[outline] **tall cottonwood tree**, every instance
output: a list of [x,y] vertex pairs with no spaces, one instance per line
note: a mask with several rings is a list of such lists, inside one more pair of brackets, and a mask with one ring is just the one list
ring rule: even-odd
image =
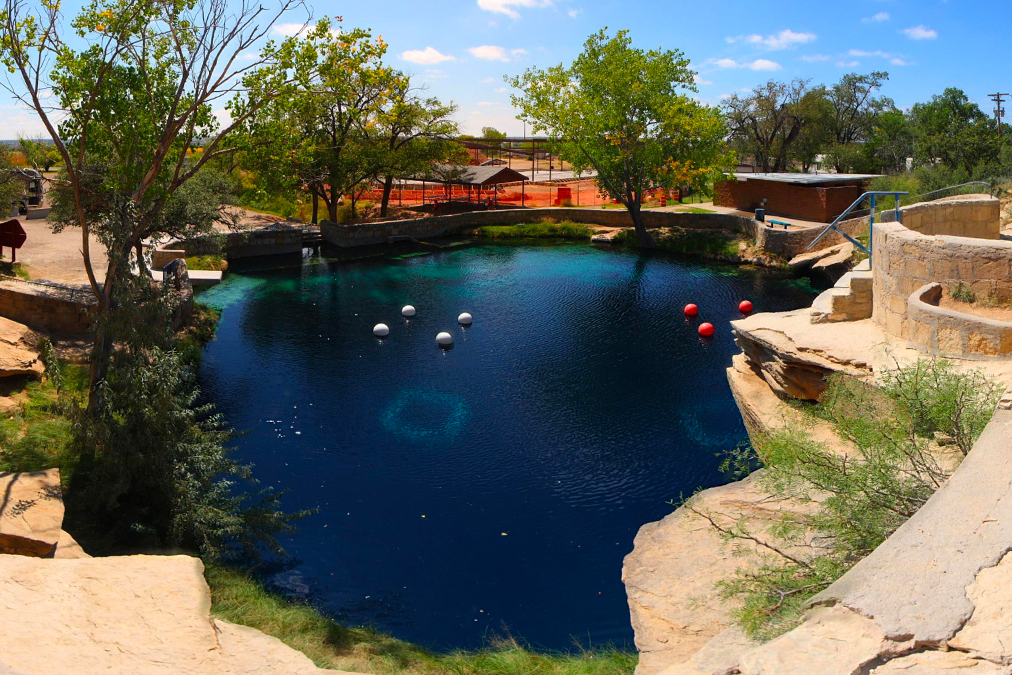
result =
[[[67,218],[62,224],[81,227],[84,268],[97,301],[97,317],[91,367],[89,407],[93,408],[108,370],[115,336],[114,323],[109,321],[131,272],[131,253],[165,228],[166,210],[177,193],[212,159],[231,150],[223,143],[237,128],[292,83],[290,68],[293,44],[271,45],[257,56],[256,47],[269,33],[274,22],[299,4],[298,0],[282,0],[272,11],[250,0],[91,0],[69,24],[76,34],[74,42],[65,41],[60,0],[43,0],[31,11],[22,0],[6,0],[0,13],[0,44],[2,57],[11,74],[7,84],[14,97],[38,115],[63,161]],[[90,235],[95,234],[109,251],[105,271],[94,269]],[[232,119],[222,125],[213,111],[231,97]],[[240,87],[243,76],[258,72],[259,86],[254,92]]]
[[730,128],[732,141],[742,156],[752,156],[756,166],[764,172],[780,172],[788,170],[793,147],[811,121],[809,114],[819,108],[812,99],[813,91],[809,89],[807,80],[797,79],[789,83],[770,81],[755,88],[746,95],[734,94],[724,102],[724,111]]
[[561,158],[572,165],[575,172],[594,170],[599,187],[628,208],[640,244],[653,247],[653,238],[645,226],[641,210],[644,193],[651,188],[704,183],[717,171],[729,165],[731,159],[724,142],[725,127],[718,111],[693,99],[695,73],[680,50],[645,50],[634,48],[627,31],[619,31],[611,38],[603,29],[587,39],[583,51],[568,68],[561,64],[545,70],[534,68],[506,81],[522,93],[512,96],[512,102],[521,112],[519,117],[532,125],[534,133],[548,133],[557,146]]

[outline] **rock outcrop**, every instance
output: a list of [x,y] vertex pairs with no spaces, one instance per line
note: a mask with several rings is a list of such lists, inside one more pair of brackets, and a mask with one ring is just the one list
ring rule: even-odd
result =
[[64,512],[59,470],[51,469],[46,471],[26,473],[0,473],[0,553],[39,557],[53,557],[61,538]]
[[37,377],[43,373],[44,368],[36,348],[39,336],[25,325],[0,316],[0,377],[6,377],[24,375]]
[[4,643],[0,655],[0,674],[6,669],[21,673],[81,673],[248,674],[252,673],[298,675],[335,671],[319,670],[306,656],[253,629],[210,618],[210,593],[203,576],[203,566],[198,559],[186,556],[129,556],[68,560],[49,560],[0,554],[0,620]]

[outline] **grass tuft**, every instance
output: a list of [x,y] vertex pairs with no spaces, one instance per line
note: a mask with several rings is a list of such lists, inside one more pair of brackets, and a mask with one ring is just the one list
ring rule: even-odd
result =
[[592,229],[588,226],[567,221],[557,223],[545,220],[538,222],[518,225],[504,226],[483,226],[476,229],[477,236],[483,238],[507,240],[512,239],[549,239],[588,240],[593,233]]
[[310,606],[289,601],[268,591],[250,575],[217,565],[209,565],[204,572],[212,593],[212,615],[227,621],[252,627],[275,637],[305,654],[320,667],[390,675],[631,675],[638,661],[635,654],[609,648],[588,650],[577,654],[539,653],[526,648],[513,638],[500,638],[481,651],[440,654],[369,629],[344,627]]

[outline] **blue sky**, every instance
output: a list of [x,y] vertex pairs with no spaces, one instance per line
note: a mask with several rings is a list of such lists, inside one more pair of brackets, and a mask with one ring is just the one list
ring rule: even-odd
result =
[[[343,16],[345,25],[369,28],[389,42],[388,63],[409,73],[431,94],[459,105],[457,117],[465,132],[475,133],[487,124],[518,135],[523,127],[515,119],[503,78],[530,67],[572,62],[587,36],[600,28],[628,29],[636,47],[682,49],[699,73],[699,99],[714,105],[727,95],[773,79],[809,78],[815,83],[833,83],[846,72],[888,71],[891,79],[882,91],[904,108],[952,86],[959,87],[989,112],[988,92],[1012,90],[1012,70],[1007,67],[1012,18],[1009,0],[754,0],[709,0],[705,2],[680,0],[458,0],[438,2],[411,0],[358,0],[353,3],[309,0],[316,15]],[[42,130],[28,112],[0,103],[0,139]],[[279,34],[295,27],[280,25]]]

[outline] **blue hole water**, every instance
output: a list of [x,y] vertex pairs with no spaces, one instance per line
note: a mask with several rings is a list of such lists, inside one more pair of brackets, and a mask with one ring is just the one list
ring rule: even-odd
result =
[[[728,322],[739,317],[738,302],[748,297],[759,311],[779,311],[809,305],[812,289],[777,273],[577,246],[490,245],[417,256],[392,256],[345,261],[314,257],[288,268],[238,270],[200,299],[223,309],[218,336],[207,348],[200,375],[205,393],[244,435],[236,440],[238,458],[253,462],[260,481],[287,490],[286,508],[320,510],[283,542],[298,564],[272,580],[290,593],[304,596],[346,623],[370,625],[437,649],[478,647],[506,632],[539,647],[564,650],[607,642],[630,648],[633,639],[620,567],[640,526],[671,513],[670,500],[729,480],[719,472],[717,453],[747,438],[724,374],[736,349]],[[444,329],[455,335],[454,349],[439,350],[434,336]],[[696,336],[699,321],[711,321],[718,329],[711,341]],[[382,321],[392,328],[387,340],[373,338],[371,327]],[[681,308],[690,301],[700,305],[699,319],[686,320]],[[455,320],[463,310],[474,314],[474,325],[463,329]],[[399,316],[405,303],[419,310],[411,321]]]

